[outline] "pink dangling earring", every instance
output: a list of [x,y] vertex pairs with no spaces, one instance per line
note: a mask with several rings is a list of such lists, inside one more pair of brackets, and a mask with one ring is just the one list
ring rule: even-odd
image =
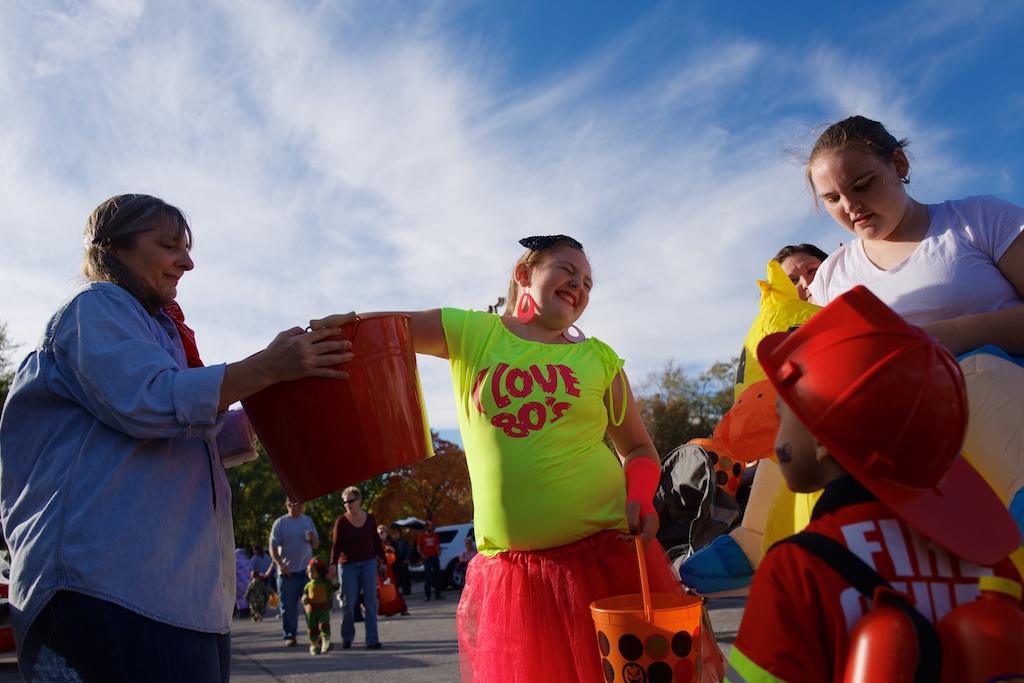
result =
[[518,322],[524,325],[529,324],[534,318],[536,314],[536,302],[528,292],[524,292],[517,303],[516,316]]
[[563,330],[562,336],[571,343],[578,343],[586,340],[586,335],[574,324],[572,324]]

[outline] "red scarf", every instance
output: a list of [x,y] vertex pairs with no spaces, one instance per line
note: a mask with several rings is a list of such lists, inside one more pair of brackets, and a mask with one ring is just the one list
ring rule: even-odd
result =
[[196,343],[194,331],[185,324],[185,318],[182,310],[175,300],[172,300],[161,309],[172,319],[179,333],[186,356],[189,368],[202,367],[204,365],[200,357]]

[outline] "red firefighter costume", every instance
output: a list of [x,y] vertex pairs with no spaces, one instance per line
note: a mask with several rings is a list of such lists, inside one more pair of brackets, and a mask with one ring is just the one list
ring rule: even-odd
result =
[[[770,550],[753,579],[743,621],[732,650],[727,680],[732,683],[774,681],[818,683],[843,680],[850,634],[856,621],[870,608],[870,603],[823,560],[794,544],[781,544]],[[1008,559],[986,568],[956,556],[918,533],[850,476],[830,483],[824,490],[806,530],[820,533],[842,543],[892,584],[895,590],[913,596],[917,609],[934,623],[956,606],[978,598],[978,577],[993,574],[1020,581],[1021,577]]]
[[[796,331],[768,336],[758,346],[758,361],[789,411],[814,438],[812,444],[802,443],[797,457],[781,431],[775,445],[783,472],[808,482],[816,460],[820,474],[835,470],[820,464],[829,457],[848,474],[830,479],[806,529],[837,541],[915,602],[916,609],[933,624],[953,608],[978,596],[978,578],[993,571],[1016,580],[1020,578],[1008,555],[1021,547],[1020,530],[996,493],[960,454],[968,419],[963,375],[953,356],[924,331],[905,322],[866,289],[858,286],[836,299]],[[867,599],[834,569],[808,550],[787,543],[776,546],[766,555],[753,580],[743,620],[729,660],[728,681],[843,681],[852,628],[870,607]]]

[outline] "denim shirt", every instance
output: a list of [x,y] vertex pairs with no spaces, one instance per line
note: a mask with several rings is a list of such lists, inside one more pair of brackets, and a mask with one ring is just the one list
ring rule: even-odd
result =
[[55,591],[70,590],[112,602],[152,619],[178,627],[210,633],[229,633],[235,586],[229,486],[214,441],[224,417],[217,410],[225,365],[189,369],[174,323],[163,313],[151,317],[128,291],[108,283],[89,282],[80,287],[53,315],[38,346],[19,366],[0,420],[0,514],[12,560],[10,594],[14,632],[18,642]]

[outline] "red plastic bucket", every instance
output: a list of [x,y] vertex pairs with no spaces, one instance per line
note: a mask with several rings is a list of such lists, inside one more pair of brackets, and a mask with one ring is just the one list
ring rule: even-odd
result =
[[275,384],[241,401],[291,501],[305,502],[432,456],[432,442],[423,402],[407,314],[362,317],[343,326],[339,337],[352,340],[354,359],[340,367],[349,373],[347,381],[313,377]]
[[591,612],[595,625],[605,682],[609,683],[638,681],[660,681],[676,683],[694,683],[700,681],[702,676],[701,639],[702,602],[699,596],[650,592],[642,542],[637,536],[636,541],[642,593],[616,596],[595,601],[591,605]]

